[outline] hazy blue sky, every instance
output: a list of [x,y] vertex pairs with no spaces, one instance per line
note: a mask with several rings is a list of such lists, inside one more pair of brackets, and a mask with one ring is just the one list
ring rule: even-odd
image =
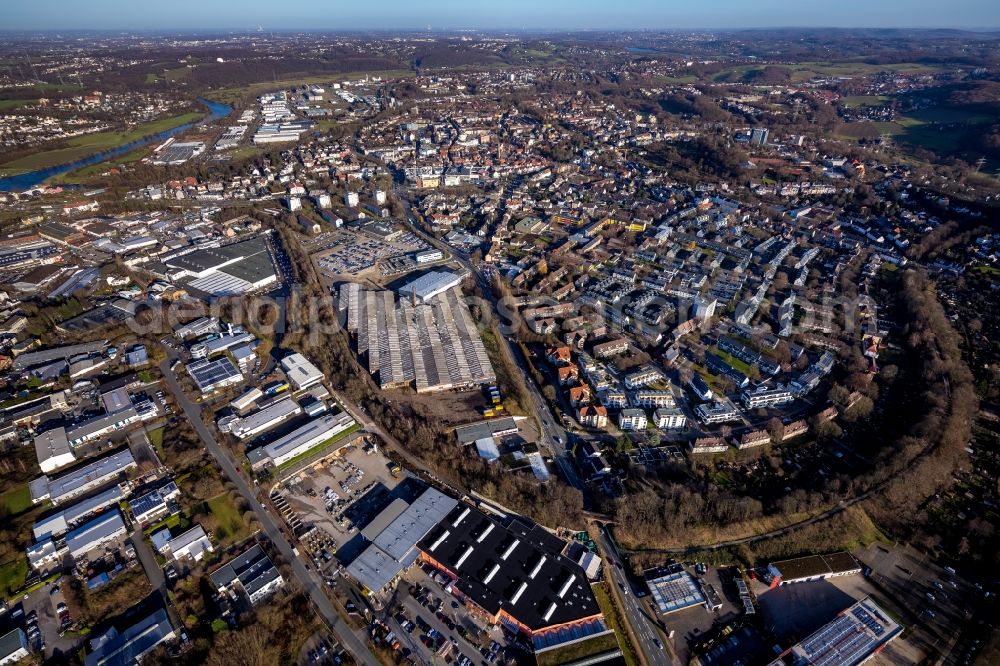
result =
[[425,28],[429,25],[437,29],[472,28],[590,29],[617,28],[669,29],[674,28],[718,28],[803,26],[870,27],[1000,27],[1000,0],[547,0],[62,0],[0,0],[0,27],[8,29],[247,29],[262,25],[266,29],[312,29]]

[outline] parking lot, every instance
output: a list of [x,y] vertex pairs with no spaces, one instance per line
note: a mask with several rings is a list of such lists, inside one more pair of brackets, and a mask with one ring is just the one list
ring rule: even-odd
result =
[[871,568],[870,579],[883,590],[882,595],[893,599],[899,607],[906,623],[912,625],[913,631],[907,640],[923,653],[938,652],[947,655],[953,650],[965,649],[969,640],[976,638],[981,630],[979,624],[985,617],[977,608],[988,602],[983,589],[928,559],[926,555],[906,546],[889,547],[882,544],[875,544],[854,553],[861,563]]
[[302,666],[310,665],[329,666],[343,662],[342,649],[333,637],[325,631],[316,633],[308,638],[303,645],[299,654],[298,663]]
[[5,618],[7,624],[19,627],[25,632],[30,650],[44,653],[47,658],[74,654],[79,646],[79,637],[64,632],[72,627],[73,619],[71,611],[66,605],[66,600],[61,591],[61,585],[68,584],[69,578],[63,577],[54,583],[44,585],[11,604]]
[[[718,592],[722,600],[722,608],[710,612],[705,605],[701,604],[660,617],[669,633],[674,631],[672,643],[681,663],[687,663],[690,653],[690,644],[697,641],[706,634],[717,624],[725,624],[730,622],[743,612],[741,602],[738,607],[733,601],[738,599],[728,570],[708,567],[704,574],[697,574],[693,568],[687,568],[688,572],[698,580],[710,585]],[[652,598],[647,596],[644,601],[652,603]]]
[[761,613],[764,619],[764,627],[771,631],[785,643],[791,643],[811,633],[826,623],[842,610],[867,595],[862,576],[845,576],[835,579],[813,581],[784,585],[769,590],[761,582],[751,587],[757,594]]
[[[860,575],[848,575],[829,579],[783,585],[769,590],[761,582],[755,582],[752,588],[757,595],[765,627],[781,638],[783,645],[791,645],[830,621],[842,610],[857,601],[869,596],[895,617],[903,617],[903,625],[910,624],[906,610],[896,604],[866,578]],[[899,637],[889,644],[875,659],[876,664],[900,666],[922,662],[927,653],[926,639],[915,632],[905,638]]]
[[446,592],[440,582],[432,578],[428,570],[414,565],[398,584],[396,593],[383,614],[385,623],[400,637],[400,649],[406,650],[419,663],[438,663],[449,660],[453,663],[480,664],[495,664],[503,654],[506,643],[503,633],[499,628],[489,628],[480,620],[469,613],[465,607]]
[[[359,232],[344,229],[324,234],[315,239],[312,245],[317,253],[314,255],[318,266],[323,273],[332,278],[344,276],[356,276],[372,268],[384,260],[403,257],[411,253],[428,248],[426,243],[411,232],[406,232],[390,240],[377,239]],[[390,262],[380,276],[385,277],[399,272],[399,267],[393,267]]]

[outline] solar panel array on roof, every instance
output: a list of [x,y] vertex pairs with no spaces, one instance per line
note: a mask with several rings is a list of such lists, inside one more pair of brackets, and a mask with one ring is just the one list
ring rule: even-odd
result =
[[791,654],[800,660],[813,666],[854,666],[863,662],[884,645],[895,638],[902,630],[898,624],[889,618],[881,608],[870,599],[865,598],[855,604],[791,649]]
[[224,356],[213,360],[207,360],[187,365],[188,372],[202,393],[208,393],[218,387],[231,384],[242,379],[242,375],[236,367],[228,357]]
[[170,481],[161,487],[143,495],[133,500],[129,503],[129,507],[136,521],[143,522],[146,518],[167,510],[167,502],[169,498],[174,497],[179,494],[179,490],[175,482]]
[[660,613],[667,614],[697,605],[705,603],[705,598],[693,577],[683,570],[674,572],[657,572],[647,575],[646,581]]

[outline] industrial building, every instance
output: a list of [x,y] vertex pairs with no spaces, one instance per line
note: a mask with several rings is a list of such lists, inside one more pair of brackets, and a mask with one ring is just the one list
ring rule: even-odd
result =
[[455,432],[458,442],[463,445],[469,445],[485,439],[491,439],[500,438],[517,433],[519,429],[517,421],[526,419],[526,417],[518,417],[508,416],[474,423],[456,427]]
[[398,290],[401,296],[407,298],[411,297],[422,303],[426,303],[432,298],[460,285],[463,278],[460,274],[447,271],[431,271],[405,284]]
[[284,357],[281,361],[281,366],[291,384],[297,391],[307,389],[320,383],[323,379],[323,375],[317,367],[309,361],[300,353],[293,353]]
[[362,587],[377,595],[418,559],[417,543],[457,505],[458,501],[433,488],[428,488],[410,504],[398,498],[376,516],[360,533],[370,543],[350,564],[346,570]]
[[28,645],[24,631],[19,628],[15,628],[0,637],[0,666],[4,666],[17,663],[29,656]]
[[258,387],[252,387],[230,403],[230,407],[236,412],[240,414],[246,413],[247,410],[256,405],[257,401],[263,398],[263,393]]
[[11,366],[13,371],[22,371],[35,366],[57,361],[65,361],[78,356],[87,356],[102,353],[108,344],[107,339],[86,343],[57,347],[33,352],[29,352],[16,355]]
[[694,578],[679,565],[669,567],[652,569],[645,572],[644,577],[653,597],[653,601],[660,613],[665,615],[707,602],[705,597]]
[[241,439],[251,438],[276,427],[289,419],[302,413],[302,408],[296,401],[289,397],[285,397],[274,402],[266,407],[237,420],[229,429],[232,434]]
[[126,666],[138,662],[141,657],[163,642],[171,640],[176,636],[165,609],[161,608],[137,622],[121,630],[114,626],[89,640],[91,651],[85,658],[85,666]]
[[770,666],[808,666],[816,664],[826,666],[857,666],[866,662],[902,633],[903,628],[870,598],[865,598],[840,612],[837,617],[794,646],[782,653]]
[[284,579],[258,543],[251,548],[210,574],[213,585],[221,592],[243,592],[248,597],[251,604],[255,605],[270,595],[283,585]]
[[120,512],[116,509],[97,517],[66,534],[65,543],[70,555],[75,559],[83,558],[89,553],[102,548],[110,543],[115,543],[128,532]]
[[247,456],[253,469],[259,469],[269,464],[279,468],[284,463],[318,446],[351,428],[357,423],[349,414],[343,412],[339,414],[324,416],[313,420],[271,443],[248,452]]
[[459,503],[419,542],[420,559],[450,577],[451,593],[465,603],[467,610],[492,624],[498,624],[525,637],[537,652],[610,632],[591,589],[586,574],[576,562],[564,555],[566,543],[539,526],[515,520],[504,525],[493,517],[463,503]]
[[384,389],[412,385],[418,393],[467,388],[495,382],[495,374],[476,326],[459,290],[450,288],[442,292],[432,289],[435,295],[419,301],[403,296],[397,302],[392,292],[363,289],[357,283],[346,283],[340,288],[339,308],[346,317],[348,330],[354,338],[358,354]]
[[793,583],[820,580],[847,575],[857,575],[861,573],[861,566],[855,558],[847,552],[840,551],[823,555],[813,555],[773,562],[769,564],[764,573],[763,578],[773,587]]
[[75,447],[88,441],[92,441],[112,432],[126,427],[142,418],[129,400],[127,392],[123,390],[127,403],[127,407],[88,419],[67,430],[65,434],[69,444]]
[[277,283],[277,276],[266,238],[259,236],[251,239],[218,247],[198,249],[164,260],[162,270],[164,278],[184,284],[185,289],[193,290],[212,297],[240,295],[261,290]]
[[220,330],[219,320],[215,317],[202,317],[188,323],[176,329],[172,334],[179,340],[186,340],[190,338],[194,338],[212,333],[218,333]]
[[298,141],[301,135],[310,129],[313,124],[308,121],[297,121],[272,124],[262,124],[253,136],[253,143],[257,145],[273,143],[278,143]]
[[76,458],[67,438],[65,428],[58,427],[38,434],[33,439],[36,454],[41,471],[45,473],[50,473],[60,468],[75,462]]
[[242,374],[229,358],[224,355],[216,359],[201,361],[187,365],[187,371],[201,393],[207,394],[226,387],[241,383],[244,378]]
[[175,142],[171,139],[168,144],[164,144],[161,151],[153,157],[152,163],[155,165],[179,165],[203,153],[206,147],[203,142]]
[[116,485],[98,494],[71,505],[65,509],[41,519],[33,525],[33,534],[35,539],[39,541],[48,538],[60,537],[84,519],[120,502],[125,495],[121,488]]
[[37,503],[48,499],[54,505],[62,504],[113,481],[125,472],[138,466],[130,450],[124,449],[97,460],[52,479],[44,475],[33,480],[29,484],[32,502]]

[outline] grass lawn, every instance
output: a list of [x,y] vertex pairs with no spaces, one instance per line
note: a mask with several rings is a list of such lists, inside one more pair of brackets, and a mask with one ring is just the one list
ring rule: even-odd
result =
[[[897,63],[877,65],[861,62],[841,62],[817,61],[799,63],[779,66],[790,71],[790,78],[792,83],[800,83],[818,77],[836,77],[840,76],[855,77],[886,71],[909,73],[922,72],[932,73],[940,71],[939,67],[918,63]],[[762,69],[767,65],[761,64],[748,64],[724,69],[713,76],[713,80],[717,82],[727,80],[735,81],[742,80],[749,71]]]
[[162,461],[164,455],[163,446],[164,427],[160,427],[147,433],[148,438]]
[[233,160],[238,160],[257,156],[263,153],[263,149],[257,146],[247,144],[236,148],[227,152]]
[[696,83],[698,81],[698,77],[693,75],[685,75],[683,76],[658,76],[652,77],[651,82],[655,84],[666,85],[684,85]]
[[216,540],[220,542],[227,540],[231,542],[237,541],[245,536],[248,531],[248,527],[244,522],[239,510],[228,493],[223,493],[207,501],[208,509],[218,522],[218,527],[214,535]]
[[0,110],[8,110],[17,108],[29,104],[33,104],[38,101],[34,99],[5,99],[0,101]]
[[536,655],[538,666],[556,666],[576,661],[608,652],[619,648],[615,633],[610,633],[563,647],[550,650]]
[[191,523],[179,513],[175,513],[151,525],[147,528],[143,530],[144,534],[149,535],[164,528],[171,528],[173,534],[175,528],[181,528],[176,531],[178,534],[185,529]]
[[880,135],[889,135],[901,143],[930,150],[943,155],[954,155],[967,136],[976,134],[985,129],[992,120],[988,115],[954,108],[932,107],[911,112],[898,117],[895,121],[867,123],[861,122],[844,124],[839,133],[840,138],[849,140]]
[[126,164],[138,161],[147,156],[151,150],[151,146],[143,146],[104,162],[94,164],[50,178],[46,182],[50,184],[76,183],[84,179],[99,175],[120,164]]
[[176,116],[164,118],[141,125],[127,132],[101,132],[71,138],[67,140],[67,147],[32,154],[3,164],[0,168],[0,172],[16,173],[54,166],[75,160],[137,140],[196,120],[203,117],[204,113],[190,112]]
[[856,95],[852,96],[846,96],[840,99],[843,106],[850,108],[866,106],[881,106],[892,101],[892,97],[883,95]]
[[360,423],[355,423],[340,433],[285,462],[278,466],[278,472],[288,469],[298,463],[318,453],[361,429]]
[[748,374],[749,367],[747,363],[716,347],[712,349],[712,352],[728,363],[735,369],[744,374]]
[[23,587],[28,574],[29,565],[26,556],[22,555],[17,559],[0,565],[0,587],[5,597],[9,597],[20,590]]
[[5,517],[11,517],[22,513],[32,507],[29,485],[25,484],[0,495],[0,509]]

